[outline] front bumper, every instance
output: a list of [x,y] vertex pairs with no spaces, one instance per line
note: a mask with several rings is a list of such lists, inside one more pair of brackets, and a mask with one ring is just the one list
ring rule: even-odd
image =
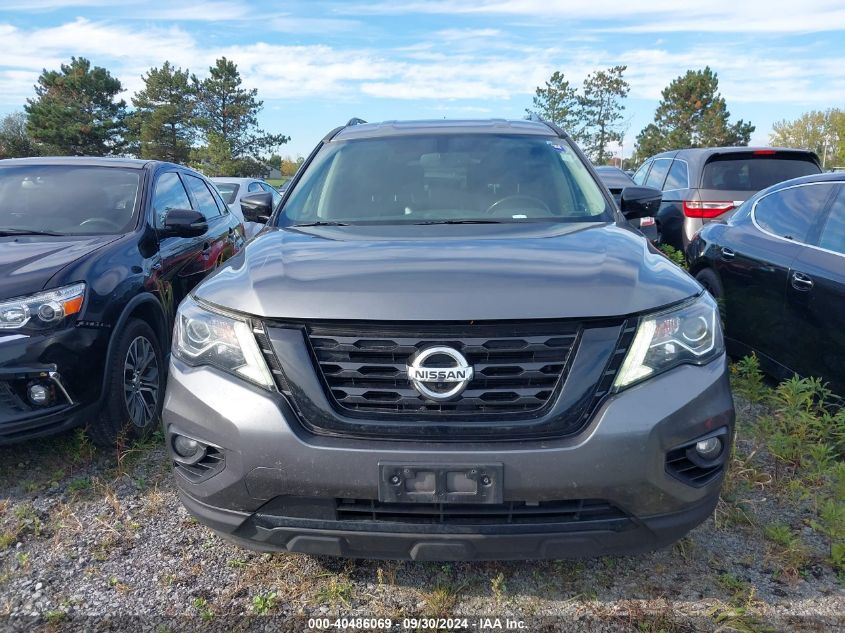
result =
[[[705,519],[715,507],[722,478],[721,472],[701,486],[691,486],[667,471],[667,453],[723,426],[732,437],[734,413],[724,356],[704,367],[682,366],[607,399],[580,434],[555,440],[443,443],[361,440],[310,435],[302,429],[285,400],[210,368],[193,369],[172,359],[163,417],[167,434],[180,433],[216,447],[223,459],[204,476],[189,476],[181,466],[175,469],[181,499],[191,513],[211,528],[249,547],[371,558],[452,559],[559,558],[639,551],[668,545]],[[278,506],[278,500],[378,500],[379,462],[415,464],[502,464],[504,502],[538,504],[572,500],[602,500],[620,511],[625,520],[512,525],[503,523],[474,527],[375,520],[357,522],[275,515],[266,508]]]
[[[95,407],[100,395],[108,334],[101,330],[69,327],[43,334],[29,335],[11,333],[0,335],[0,445],[52,434],[85,423]],[[27,400],[26,389],[32,383],[42,384],[50,392],[51,401],[43,406],[34,405]]]

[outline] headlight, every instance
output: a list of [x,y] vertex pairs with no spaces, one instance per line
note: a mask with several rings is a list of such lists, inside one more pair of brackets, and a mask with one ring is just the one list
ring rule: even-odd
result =
[[41,329],[54,326],[66,317],[79,313],[83,305],[85,293],[85,283],[77,283],[71,285],[32,295],[0,301],[0,329],[19,329],[27,326],[32,329]]
[[680,307],[660,313],[641,317],[636,334],[613,385],[617,390],[681,364],[704,364],[721,354],[724,348],[718,306],[707,292],[695,300]]
[[257,343],[248,318],[213,311],[201,306],[190,297],[183,301],[178,310],[174,333],[173,352],[175,356],[191,366],[209,365],[246,379],[266,388],[273,387],[273,379]]

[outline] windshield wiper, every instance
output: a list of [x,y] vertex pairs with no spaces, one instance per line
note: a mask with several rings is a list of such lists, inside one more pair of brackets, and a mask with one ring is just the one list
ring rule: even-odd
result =
[[499,224],[504,223],[498,220],[486,219],[446,219],[442,220],[433,220],[414,223],[417,225],[428,225],[451,224]]
[[309,227],[332,226],[348,226],[348,224],[346,223],[334,221],[314,221],[316,222],[304,223],[300,223],[292,225],[293,228],[304,227]]
[[34,235],[57,236],[61,236],[62,234],[54,232],[30,229],[2,228],[0,228],[0,236],[17,236]]

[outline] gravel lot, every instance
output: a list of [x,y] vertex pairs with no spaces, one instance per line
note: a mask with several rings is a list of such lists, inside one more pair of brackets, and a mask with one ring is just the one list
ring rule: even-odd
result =
[[[525,630],[670,631],[845,631],[845,579],[827,563],[828,545],[810,525],[813,515],[811,501],[773,484],[771,459],[743,433],[743,419],[751,415],[751,406],[740,403],[740,437],[725,497],[715,515],[675,546],[638,557],[610,557],[596,560],[529,563],[403,563],[338,560],[301,555],[251,553],[223,541],[188,516],[176,498],[165,453],[156,442],[111,455],[95,451],[79,432],[0,450],[0,630],[283,630],[308,630],[307,617],[392,617],[398,631],[404,616],[467,616],[471,630],[483,630],[481,616],[522,621]],[[776,521],[789,525],[799,537],[801,547],[787,552],[765,537],[765,527]]]

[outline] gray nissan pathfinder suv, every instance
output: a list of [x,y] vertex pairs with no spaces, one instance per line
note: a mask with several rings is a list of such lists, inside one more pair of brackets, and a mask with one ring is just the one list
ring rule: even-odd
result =
[[708,517],[714,509],[730,451],[734,413],[717,305],[699,284],[652,248],[625,220],[657,212],[660,192],[637,186],[623,190],[619,210],[576,145],[557,127],[537,121],[445,121],[369,124],[354,120],[326,136],[306,161],[279,206],[271,211],[269,194],[257,193],[242,200],[245,215],[266,220],[267,229],[183,301],[178,311],[163,420],[181,499],[192,514],[219,533],[247,547],[355,557],[430,560],[562,558],[646,550],[671,543]]

